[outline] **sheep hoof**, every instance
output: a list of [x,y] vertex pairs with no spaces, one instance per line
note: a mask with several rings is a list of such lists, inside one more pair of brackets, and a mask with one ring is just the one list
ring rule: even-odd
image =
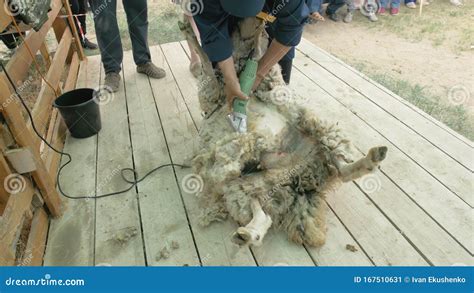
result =
[[369,157],[370,157],[372,162],[377,163],[383,161],[386,157],[386,156],[388,149],[386,146],[378,146],[380,147],[375,147],[370,149],[369,152]]
[[240,246],[243,246],[251,243],[249,243],[252,238],[250,231],[243,227],[241,227],[237,229],[237,230],[232,236],[232,242]]

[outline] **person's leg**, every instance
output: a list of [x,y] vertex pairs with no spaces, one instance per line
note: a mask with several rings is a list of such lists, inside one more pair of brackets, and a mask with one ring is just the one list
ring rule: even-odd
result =
[[385,11],[388,7],[388,5],[389,1],[387,0],[380,0],[380,7],[385,9],[382,11]]
[[340,7],[344,6],[345,2],[345,0],[330,0],[326,10],[326,14],[330,15],[335,14]]
[[328,7],[327,5],[326,13],[332,21],[339,21],[340,19],[336,13],[339,8],[345,5],[345,0],[330,0]]
[[78,1],[78,11],[80,16],[78,16],[78,19],[81,25],[83,33],[85,36],[87,33],[86,14],[87,12],[87,0],[72,0],[74,1]]
[[[190,52],[190,63],[189,68],[193,76],[197,77],[199,76],[201,72],[202,66],[199,56],[193,48],[189,41],[188,40],[188,45]],[[184,17],[188,19],[195,35],[198,40],[200,40],[200,35],[194,20],[193,17],[188,15],[184,14]]]
[[354,12],[356,10],[356,6],[355,5],[354,0],[345,0],[345,4],[346,2],[348,12]]
[[148,44],[148,25],[147,4],[147,0],[123,0],[123,3],[127,18],[129,32],[131,39],[134,60],[137,65],[142,65],[151,62],[151,56]]
[[391,3],[391,7],[394,8],[399,8],[400,6],[400,0],[392,0]]
[[72,0],[71,3],[76,1],[77,5],[77,13],[78,15],[76,19],[78,23],[79,23],[81,28],[80,29],[82,33],[82,44],[83,48],[87,49],[96,50],[98,46],[95,44],[89,41],[86,36],[87,32],[86,18],[87,10],[87,0]]
[[121,43],[119,27],[118,27],[116,15],[116,0],[96,0],[90,2],[94,16],[94,19],[96,34],[100,50],[102,62],[104,66],[105,73],[115,72],[117,73],[121,71],[121,65],[123,57],[122,43]]
[[345,0],[345,2],[347,6],[347,13],[344,18],[344,22],[347,23],[348,23],[352,22],[353,18],[354,11],[356,10],[355,3],[354,5],[354,0]]
[[406,6],[409,8],[413,9],[416,8],[416,0],[406,0],[404,1]]
[[281,67],[281,71],[283,78],[283,79],[287,85],[290,83],[292,68],[292,64],[295,53],[295,47],[292,47],[288,53],[278,62]]
[[155,66],[151,61],[151,56],[148,44],[148,23],[147,0],[123,0],[124,7],[127,17],[129,32],[131,38],[132,48],[134,60],[137,66],[137,72],[142,73],[152,78],[162,78],[167,75],[164,70]]
[[78,16],[76,15],[80,14],[80,4],[78,3],[82,0],[70,0],[70,5],[76,27],[76,29],[81,39],[81,44],[83,41],[84,37],[84,33],[82,29],[81,30],[82,25]]

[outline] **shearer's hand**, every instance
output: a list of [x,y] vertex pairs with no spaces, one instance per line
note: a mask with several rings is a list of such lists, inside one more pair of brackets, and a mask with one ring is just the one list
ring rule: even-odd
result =
[[218,65],[222,72],[224,77],[225,84],[225,88],[224,88],[226,96],[228,107],[229,112],[232,112],[233,104],[234,99],[236,98],[244,100],[248,100],[248,97],[242,92],[240,88],[240,84],[235,70],[234,63],[232,56],[220,62],[219,61]]
[[239,99],[246,100],[250,99],[240,90],[240,85],[237,81],[237,83],[230,84],[226,83],[225,88],[224,88],[227,100],[227,104],[229,112],[232,112],[233,108],[233,103],[235,99]]

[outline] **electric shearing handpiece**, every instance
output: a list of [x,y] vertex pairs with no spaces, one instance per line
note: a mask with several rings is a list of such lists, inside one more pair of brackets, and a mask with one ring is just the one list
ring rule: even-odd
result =
[[[242,133],[246,133],[247,129],[247,117],[246,108],[248,101],[236,98],[235,98],[233,102],[233,112],[228,115],[229,120],[233,128],[238,132]],[[240,86],[241,90],[245,95],[249,96],[256,78],[256,75],[258,66],[258,62],[252,59],[246,61],[244,70],[241,73],[239,77]]]

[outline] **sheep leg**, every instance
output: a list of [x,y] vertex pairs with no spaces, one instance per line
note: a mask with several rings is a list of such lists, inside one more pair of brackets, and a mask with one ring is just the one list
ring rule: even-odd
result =
[[339,171],[340,177],[343,182],[346,182],[354,180],[372,172],[380,163],[382,161],[385,159],[387,151],[387,147],[383,146],[379,147],[375,147],[370,150],[367,156],[353,163],[343,165],[339,162],[335,162]]
[[272,223],[270,216],[265,214],[259,201],[255,198],[251,200],[251,206],[253,217],[249,224],[244,227],[239,227],[232,237],[232,241],[240,246],[245,245],[250,245],[261,246],[263,239],[266,234]]

